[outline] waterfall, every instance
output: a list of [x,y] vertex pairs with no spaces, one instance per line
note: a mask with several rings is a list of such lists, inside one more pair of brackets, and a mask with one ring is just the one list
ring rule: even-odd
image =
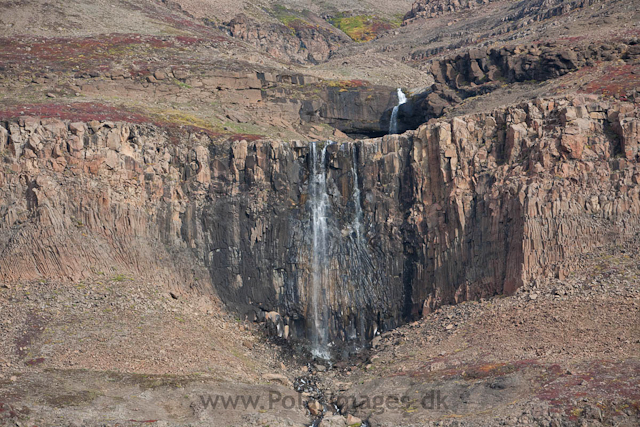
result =
[[397,90],[398,104],[393,108],[391,117],[390,122],[389,130],[389,134],[398,134],[398,129],[397,118],[400,105],[404,104],[407,100],[407,99],[402,90],[403,89],[398,88]]
[[[378,298],[376,290],[382,280],[372,257],[367,240],[358,166],[358,148],[356,144],[344,144],[331,155],[348,161],[351,156],[351,191],[348,203],[341,203],[342,198],[329,196],[340,194],[346,175],[329,175],[327,163],[330,155],[326,149],[335,142],[327,141],[321,150],[316,142],[309,143],[309,157],[308,206],[310,213],[309,229],[310,255],[310,270],[306,287],[307,303],[306,326],[313,356],[317,358],[330,359],[333,352],[345,351],[345,346],[335,345],[334,338],[343,338],[349,342],[349,351],[360,349],[367,334],[367,325],[371,323],[367,313],[376,309]],[[348,323],[337,329],[331,329],[348,317]]]
[[311,305],[313,320],[312,343],[312,355],[328,360],[329,356],[327,349],[327,338],[328,332],[327,328],[328,316],[324,295],[327,276],[327,251],[328,247],[327,240],[328,236],[327,227],[328,203],[325,162],[326,156],[326,148],[329,143],[325,144],[321,151],[320,159],[318,159],[317,142],[311,142],[310,161],[311,178],[310,201],[312,213],[312,276]]

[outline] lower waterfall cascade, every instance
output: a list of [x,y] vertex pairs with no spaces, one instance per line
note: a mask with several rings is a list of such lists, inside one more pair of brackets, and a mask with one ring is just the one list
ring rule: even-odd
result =
[[328,197],[326,187],[326,173],[325,164],[327,143],[324,146],[318,159],[317,144],[313,141],[310,145],[310,199],[312,215],[312,237],[313,241],[312,252],[312,270],[311,274],[312,286],[311,299],[310,303],[313,323],[311,334],[312,346],[312,354],[319,358],[328,359],[327,346],[327,330],[326,325],[328,315],[325,309],[326,305],[325,298],[325,284],[328,277],[326,261],[327,249],[327,229]]
[[[373,309],[377,297],[373,287],[379,282],[367,239],[358,172],[358,152],[356,144],[337,144],[332,141],[326,141],[321,149],[316,141],[309,144],[309,191],[311,268],[307,288],[307,307],[306,334],[310,342],[312,356],[321,359],[330,359],[334,336],[330,337],[330,331],[343,330],[341,340],[353,342],[356,349],[379,330],[377,323],[367,326],[363,315],[354,307]],[[339,206],[332,206],[333,195],[338,193],[335,183],[328,175],[329,159],[327,152],[328,148],[350,151],[351,164],[349,198],[341,215]],[[344,307],[338,312],[332,313],[329,307]],[[349,319],[344,327],[344,317]],[[351,313],[343,312],[344,308]]]

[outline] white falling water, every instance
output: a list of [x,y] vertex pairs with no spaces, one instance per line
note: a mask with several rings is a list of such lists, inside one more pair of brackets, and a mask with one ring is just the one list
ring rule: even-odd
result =
[[326,326],[328,313],[326,312],[323,293],[327,276],[327,264],[326,260],[327,246],[327,226],[328,200],[326,184],[326,174],[325,163],[327,142],[321,151],[320,159],[318,160],[317,143],[311,142],[311,183],[310,200],[312,212],[312,237],[313,241],[312,258],[312,299],[311,303],[314,329],[312,335],[312,354],[317,357],[329,360],[329,354],[327,350],[327,330]]
[[[327,166],[328,157],[327,148],[335,142],[328,140],[319,152],[318,142],[309,143],[309,158],[308,205],[310,212],[311,267],[307,289],[307,329],[310,340],[312,354],[315,358],[330,360],[333,343],[330,338],[333,332],[351,341],[350,345],[361,346],[368,331],[365,317],[354,311],[371,307],[376,301],[375,287],[381,282],[369,250],[360,187],[357,145],[344,144],[337,153],[351,152],[353,186],[351,191],[352,215],[348,215],[344,210],[345,206],[331,206],[329,194],[339,190],[328,175]],[[334,315],[348,316],[349,320],[344,329],[332,332],[331,323]],[[349,217],[349,223],[342,222]],[[338,273],[332,270],[338,266]],[[339,306],[331,308],[334,303]]]
[[407,99],[402,90],[398,87],[397,92],[398,100],[398,104],[393,108],[391,117],[390,122],[389,130],[389,134],[398,134],[398,129],[397,118],[400,105],[404,104],[407,100]]

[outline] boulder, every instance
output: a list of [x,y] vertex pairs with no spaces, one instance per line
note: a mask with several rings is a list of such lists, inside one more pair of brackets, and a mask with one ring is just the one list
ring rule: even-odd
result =
[[347,426],[350,427],[359,427],[362,425],[362,421],[361,419],[350,414],[348,414],[346,420]]
[[277,382],[285,386],[289,386],[292,384],[291,383],[287,377],[281,374],[274,373],[270,373],[268,374],[263,374],[262,377],[265,380],[270,381]]
[[640,142],[640,119],[636,118],[626,118],[619,121],[618,126],[621,138],[623,152],[626,158],[630,160],[636,159],[639,150]]
[[308,404],[308,406],[309,410],[312,415],[317,416],[323,413],[323,406],[319,401],[315,400],[311,400]]
[[318,426],[319,427],[346,427],[347,423],[344,417],[340,415],[334,415],[332,416],[327,416],[322,419]]
[[585,136],[581,135],[574,135],[564,134],[561,139],[561,148],[568,154],[571,159],[581,159],[585,144],[587,140]]
[[471,60],[470,65],[469,76],[470,74],[470,80],[471,80],[476,83],[480,83],[484,80],[485,76],[485,75],[481,68],[477,62],[476,60]]

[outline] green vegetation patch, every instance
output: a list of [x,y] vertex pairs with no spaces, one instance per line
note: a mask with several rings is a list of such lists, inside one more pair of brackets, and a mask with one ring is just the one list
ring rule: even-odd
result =
[[301,13],[291,9],[289,9],[281,5],[275,5],[269,12],[279,21],[284,25],[292,29],[292,30],[296,30],[302,27],[312,27],[313,25],[304,19],[305,11]]
[[390,21],[370,15],[363,15],[347,16],[343,14],[339,14],[330,20],[331,24],[345,33],[352,39],[357,42],[364,42],[372,40],[379,34],[399,26],[398,20]]

